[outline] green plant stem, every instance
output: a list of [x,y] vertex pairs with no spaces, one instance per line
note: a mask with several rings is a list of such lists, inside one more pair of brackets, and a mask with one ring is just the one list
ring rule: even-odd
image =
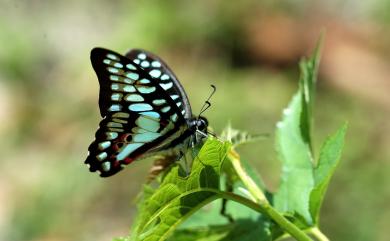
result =
[[318,227],[313,227],[315,228],[312,228],[308,231],[319,241],[329,241],[329,239],[320,231]]
[[312,239],[300,229],[295,225],[288,220],[281,214],[270,205],[268,204],[264,207],[266,211],[266,214],[288,233],[297,240],[300,241],[312,241]]
[[[314,227],[312,228],[304,229],[303,231],[308,234],[310,234],[316,238],[316,240],[321,241],[329,241],[329,239],[320,231],[318,227]],[[278,241],[291,237],[291,235],[287,233],[277,238],[275,241]]]
[[[296,226],[284,217],[269,204],[259,204],[252,201],[239,195],[232,193],[225,192],[217,190],[208,190],[217,193],[219,197],[234,201],[242,204],[256,211],[264,214],[269,216],[273,220],[288,233],[298,241],[312,241],[312,239]],[[205,190],[207,189],[202,189]]]
[[[255,183],[246,172],[242,166],[240,160],[239,154],[233,150],[235,149],[230,149],[227,156],[230,160],[233,166],[241,180],[255,199],[258,206],[257,210],[267,215],[288,233],[298,241],[312,241],[312,239],[306,234],[296,226],[288,220],[281,214],[271,206],[262,191]],[[253,201],[247,200],[248,203]]]
[[255,199],[257,203],[261,204],[264,203],[264,204],[268,203],[268,201],[262,191],[250,177],[246,172],[242,166],[240,160],[239,154],[232,149],[230,149],[228,153],[228,157],[230,160],[235,170],[243,183],[247,188],[248,190]]

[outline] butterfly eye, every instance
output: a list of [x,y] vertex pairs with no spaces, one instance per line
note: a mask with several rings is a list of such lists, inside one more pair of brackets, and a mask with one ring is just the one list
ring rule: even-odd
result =
[[205,122],[202,120],[201,119],[198,123],[198,128],[202,130],[205,128]]
[[198,123],[196,123],[199,130],[203,130],[207,129],[208,123],[208,122],[204,117],[200,117],[196,122]]

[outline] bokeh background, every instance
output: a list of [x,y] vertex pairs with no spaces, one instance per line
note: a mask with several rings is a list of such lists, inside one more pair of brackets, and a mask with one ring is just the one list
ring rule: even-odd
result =
[[[130,48],[139,47],[152,51],[166,60],[184,85],[196,113],[210,91],[209,85],[214,84],[219,88],[212,100],[213,106],[206,114],[212,126],[219,133],[230,121],[234,127],[253,133],[273,133],[282,111],[297,88],[299,59],[313,49],[322,29],[326,29],[326,38],[319,75],[315,113],[316,118],[315,135],[316,150],[327,135],[337,129],[345,120],[350,123],[342,162],[332,181],[323,207],[321,223],[323,231],[333,240],[388,240],[388,228],[390,224],[390,20],[390,2],[385,0],[367,1],[342,0],[316,1],[301,0],[183,1],[178,0],[162,1],[91,1],[0,0],[0,241],[30,241],[109,240],[113,237],[127,234],[136,210],[133,202],[145,179],[151,162],[139,162],[114,177],[102,179],[95,173],[90,173],[83,163],[100,118],[98,110],[98,82],[89,60],[89,52],[93,47],[101,46],[123,53]],[[269,139],[242,147],[240,153],[261,172],[266,183],[272,190],[277,190],[280,166],[273,149],[274,138],[272,134]]]

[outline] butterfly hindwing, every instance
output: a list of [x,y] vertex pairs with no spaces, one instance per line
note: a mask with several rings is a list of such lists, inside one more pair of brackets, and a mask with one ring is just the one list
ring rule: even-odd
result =
[[[101,176],[110,176],[121,170],[123,166],[144,155],[150,153],[182,133],[186,126],[185,113],[191,109],[184,103],[180,102],[183,98],[183,90],[176,86],[178,82],[171,72],[167,74],[162,64],[158,67],[161,69],[155,71],[142,68],[142,63],[133,62],[136,58],[122,56],[110,50],[96,48],[91,51],[91,59],[93,67],[98,77],[100,86],[99,103],[100,112],[103,118],[96,133],[96,138],[89,148],[89,156],[85,162],[90,165],[90,171],[100,171]],[[161,79],[170,80],[163,83],[173,83],[169,89],[160,84]],[[157,64],[151,61],[151,65],[157,66]],[[160,71],[158,78],[156,71]],[[184,93],[184,100],[188,101]]]
[[89,155],[86,161],[90,166],[90,171],[99,171],[102,176],[110,176],[121,170],[123,166],[130,163],[147,152],[151,152],[156,147],[163,144],[167,137],[179,133],[173,121],[165,122],[151,116],[145,115],[141,115],[134,113],[117,112],[110,114],[100,122],[100,126],[96,133],[96,140],[89,146]]

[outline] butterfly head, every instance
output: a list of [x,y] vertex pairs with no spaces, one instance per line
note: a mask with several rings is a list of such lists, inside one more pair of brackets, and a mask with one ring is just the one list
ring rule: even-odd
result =
[[199,116],[196,120],[196,129],[205,133],[207,133],[208,121],[205,117]]
[[208,122],[206,118],[202,116],[198,116],[191,119],[189,123],[189,128],[194,132],[199,131],[203,133],[207,133]]

